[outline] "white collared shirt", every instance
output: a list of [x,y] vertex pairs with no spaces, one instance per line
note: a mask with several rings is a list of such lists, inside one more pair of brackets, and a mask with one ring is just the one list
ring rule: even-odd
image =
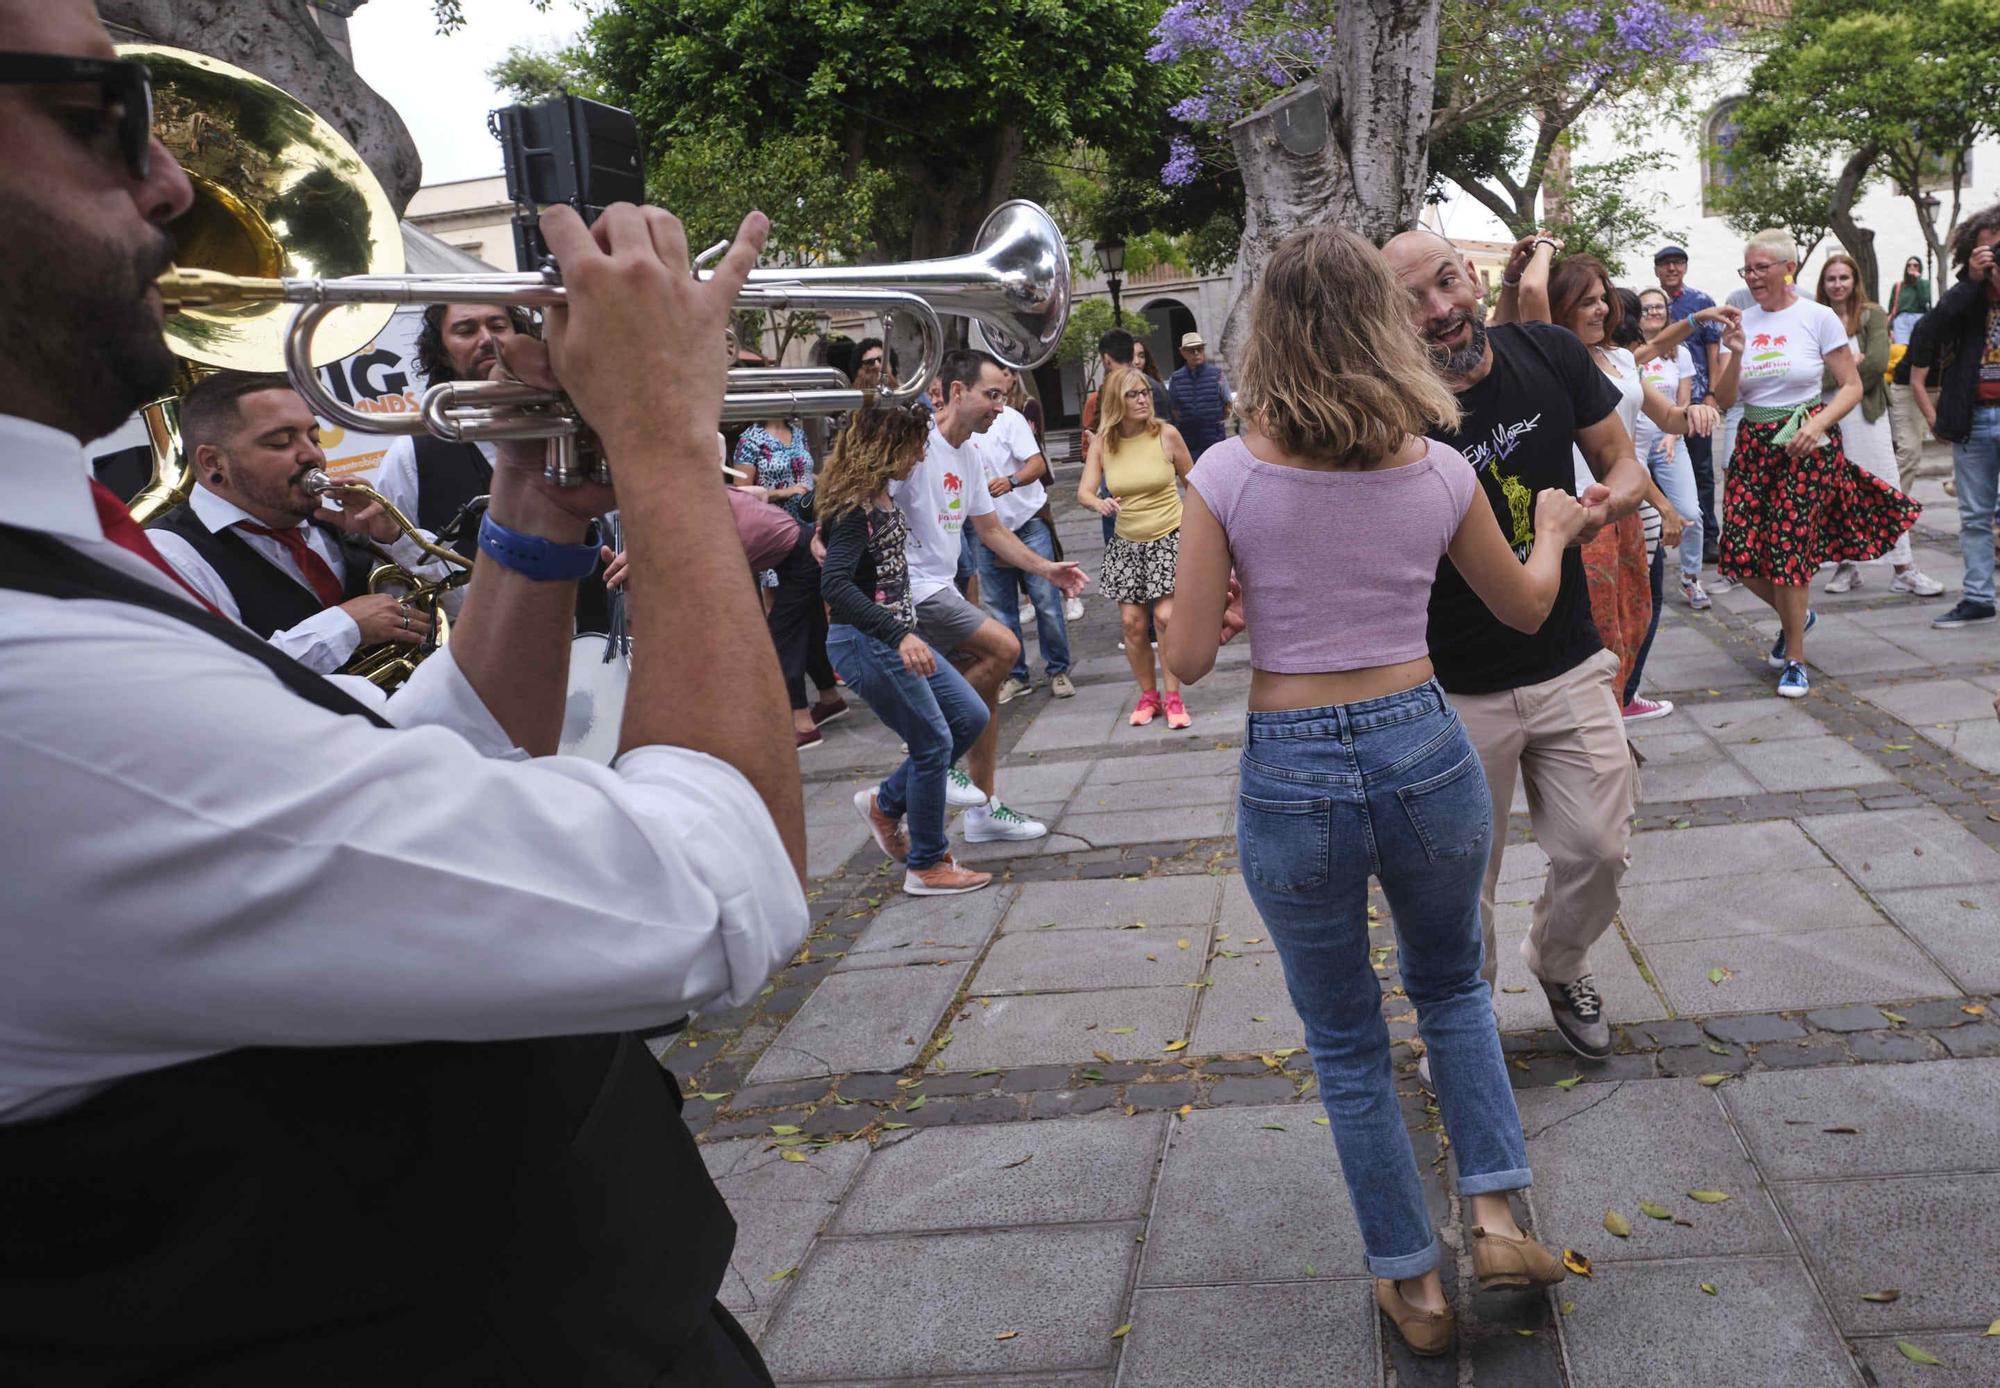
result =
[[[386,730],[299,700],[261,663],[167,614],[112,600],[54,598],[0,587],[0,779],[11,811],[0,850],[0,1123],[56,1112],[120,1078],[243,1046],[465,1041],[625,1030],[656,1025],[713,999],[747,1002],[804,937],[808,912],[770,815],[745,777],[718,759],[673,746],[633,749],[610,768],[570,757],[521,758],[444,649],[387,701],[366,682],[342,680],[399,726]],[[104,538],[88,487],[90,465],[74,438],[0,415],[0,523],[51,534],[77,551],[187,600],[160,570]]]
[[[371,483],[380,494],[414,520],[418,513],[420,482],[415,449],[415,436],[399,435],[392,440],[377,467]],[[491,466],[498,463],[498,445],[488,441],[477,441],[476,445]]]
[[[1035,439],[1032,426],[1023,414],[1011,406],[1005,406],[985,433],[974,435],[971,441],[985,468],[989,479],[1010,478],[1031,459],[1044,453],[1041,444]],[[1011,531],[1017,531],[1040,511],[1047,497],[1043,482],[1035,481],[996,497],[992,503],[1001,524]]]
[[[269,637],[272,644],[317,673],[331,673],[347,662],[360,643],[360,628],[340,606],[331,606]],[[221,577],[183,537],[165,528],[148,531],[155,548],[194,589],[226,615],[241,621],[239,605]],[[197,484],[190,493],[190,510],[212,535],[246,522],[261,527],[263,523],[231,501]],[[241,529],[237,533],[255,551],[307,591],[315,591],[292,552],[276,538]],[[426,580],[444,577],[444,562],[432,560],[408,537],[401,536],[383,548],[401,567]],[[301,519],[298,524],[309,548],[326,563],[334,576],[346,585],[348,560],[341,546],[319,527]]]

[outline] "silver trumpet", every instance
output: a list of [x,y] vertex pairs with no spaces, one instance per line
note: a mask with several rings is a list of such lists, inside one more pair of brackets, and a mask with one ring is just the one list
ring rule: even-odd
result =
[[[941,314],[977,322],[990,350],[1005,364],[1025,371],[1052,357],[1068,318],[1071,289],[1067,246],[1060,230],[1042,207],[1018,199],[1001,205],[984,221],[970,254],[893,265],[754,269],[735,306],[741,310],[861,309],[914,320],[922,338],[921,363],[898,386],[870,393],[855,388],[834,368],[732,369],[722,415],[724,423],[851,411],[867,405],[905,406],[915,401],[937,373],[949,344]],[[363,414],[325,391],[314,368],[314,334],[326,319],[347,306],[452,303],[509,304],[541,309],[566,302],[558,271],[456,275],[362,274],[339,278],[257,278],[172,268],[158,282],[168,312],[280,303],[300,306],[285,336],[285,365],[293,385],[323,418],[361,432],[411,434],[427,431],[455,442],[542,438],[550,444],[546,475],[560,485],[609,480],[603,461],[589,445],[589,432],[566,396],[512,380],[456,381],[432,386],[414,415]]]

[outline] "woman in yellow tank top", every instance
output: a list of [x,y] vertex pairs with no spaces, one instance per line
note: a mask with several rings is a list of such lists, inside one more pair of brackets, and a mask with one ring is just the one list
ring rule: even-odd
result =
[[[1101,391],[1099,428],[1089,450],[1077,494],[1080,503],[1117,523],[1106,546],[1100,582],[1104,593],[1119,602],[1125,652],[1141,693],[1129,721],[1142,726],[1164,712],[1168,728],[1187,728],[1192,722],[1180,697],[1178,680],[1162,666],[1157,672],[1148,635],[1149,619],[1163,637],[1171,615],[1181,517],[1180,480],[1192,469],[1194,461],[1179,431],[1153,416],[1151,386],[1140,372],[1123,366],[1111,371]],[[1097,496],[1100,480],[1109,488],[1109,497]]]

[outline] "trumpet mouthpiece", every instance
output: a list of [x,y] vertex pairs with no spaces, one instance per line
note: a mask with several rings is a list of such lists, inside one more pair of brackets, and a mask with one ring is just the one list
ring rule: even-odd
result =
[[239,277],[212,271],[171,266],[156,281],[165,309],[171,313],[190,309],[230,307],[281,299],[284,293],[284,281],[269,278]]
[[317,495],[335,489],[338,485],[324,469],[312,469],[304,476],[303,485],[310,494]]

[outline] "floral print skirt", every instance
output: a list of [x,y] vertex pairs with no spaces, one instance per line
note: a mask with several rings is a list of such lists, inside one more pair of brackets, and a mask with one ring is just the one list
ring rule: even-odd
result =
[[1178,552],[1178,528],[1155,540],[1135,542],[1114,534],[1105,545],[1100,583],[1103,595],[1117,602],[1139,604],[1171,596],[1175,586]]
[[1757,578],[1788,586],[1807,586],[1823,561],[1868,561],[1886,554],[1919,516],[1922,505],[1846,457],[1838,425],[1828,433],[1829,443],[1802,457],[1792,457],[1770,439],[1783,425],[1745,421],[1739,426],[1725,482],[1718,568],[1729,579]]
[[1581,547],[1593,620],[1604,647],[1620,659],[1614,691],[1628,689],[1653,616],[1644,522],[1636,512],[1605,528]]

